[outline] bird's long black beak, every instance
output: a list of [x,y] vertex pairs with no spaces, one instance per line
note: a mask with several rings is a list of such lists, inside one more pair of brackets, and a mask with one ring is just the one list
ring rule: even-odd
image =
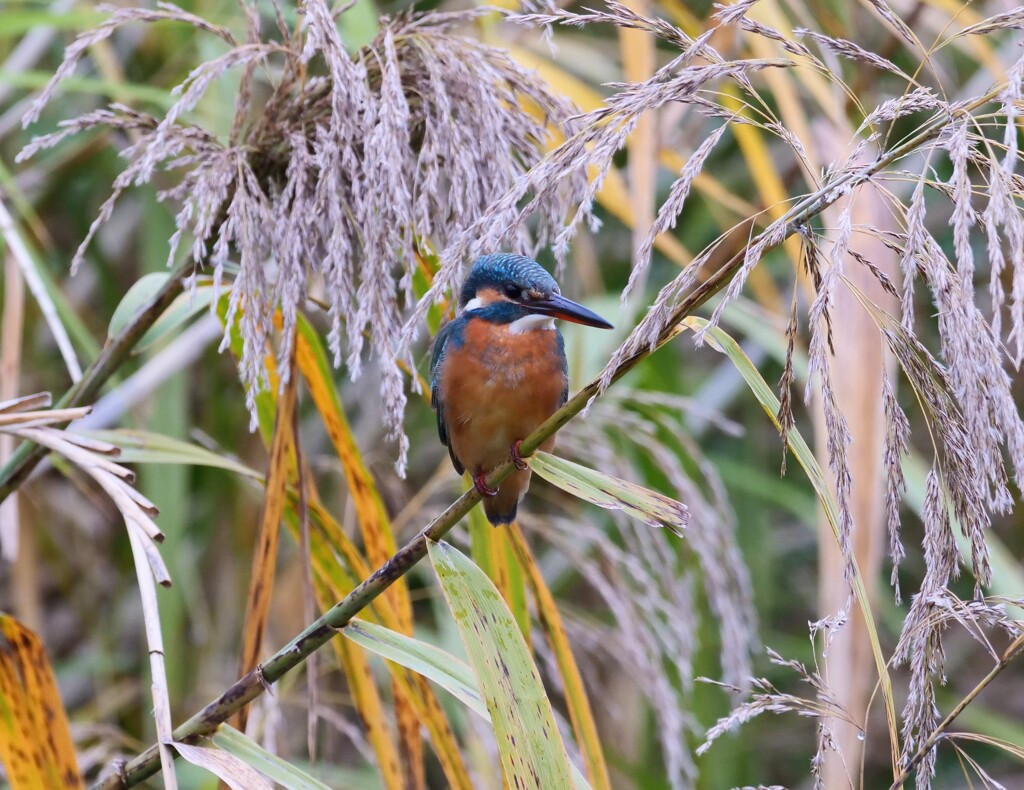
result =
[[548,298],[530,301],[526,306],[530,311],[560,319],[597,328],[610,329],[614,328],[612,324],[597,314],[579,304],[556,293],[552,293]]

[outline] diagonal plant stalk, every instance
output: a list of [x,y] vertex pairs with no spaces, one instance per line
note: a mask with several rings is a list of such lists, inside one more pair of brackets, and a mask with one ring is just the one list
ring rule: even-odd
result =
[[[437,541],[450,531],[481,498],[475,487],[467,491],[343,599],[267,660],[174,730],[174,741],[193,742],[211,734],[239,709],[263,694],[272,684],[328,642],[340,629],[426,556],[428,540]],[[858,185],[937,136],[951,121],[951,115],[943,111],[921,126],[917,133],[861,168],[847,172],[797,202],[778,222],[784,226],[772,249]],[[654,345],[645,347],[622,360],[614,370],[609,382],[617,381],[639,363],[683,332],[682,321],[724,287],[744,264],[746,248],[737,252],[712,275],[698,285],[677,305]],[[600,375],[573,396],[566,404],[523,440],[520,449],[523,456],[531,455],[546,440],[581,412],[602,391]],[[158,748],[154,745],[120,768],[118,772],[93,785],[91,790],[110,790],[132,787],[160,770]],[[487,475],[484,482],[494,489],[514,470],[511,458],[506,458]],[[999,96],[1001,85],[957,111],[966,114]],[[755,243],[775,227],[775,222],[750,243]],[[893,732],[895,711],[887,710]],[[898,754],[898,744],[893,744],[894,755]]]
[[997,663],[983,679],[966,695],[925,740],[906,764],[902,772],[888,790],[900,790],[909,779],[916,767],[920,762],[945,734],[954,721],[982,691],[1020,655],[1024,652],[1024,635],[1017,637],[1004,652]]
[[[264,663],[238,681],[220,696],[177,728],[173,732],[174,741],[194,741],[210,734],[240,708],[258,697],[283,675],[325,644],[355,616],[427,555],[427,540],[438,541],[449,531],[481,500],[475,487],[469,489],[354,590]],[[577,415],[600,390],[600,379],[595,379],[580,391],[522,442],[520,450],[524,456],[532,454],[543,442]],[[94,785],[92,790],[109,790],[134,786],[160,769],[157,747],[152,746],[117,772]],[[679,320],[704,303],[727,284],[744,259],[739,253],[711,277],[695,289],[675,312]],[[622,361],[615,371],[612,381],[618,380],[637,364],[679,334],[678,319],[666,328],[654,349],[647,348]],[[498,485],[515,469],[511,459],[507,457],[484,478],[490,488]]]
[[[139,309],[117,336],[104,345],[102,352],[84,372],[81,379],[69,389],[55,404],[55,408],[66,408],[91,402],[105,383],[123,364],[136,344],[183,290],[185,279],[193,272],[195,265],[191,258],[172,271],[168,279],[157,293]],[[47,453],[46,449],[28,441],[19,446],[5,465],[0,470],[0,503],[18,488]]]

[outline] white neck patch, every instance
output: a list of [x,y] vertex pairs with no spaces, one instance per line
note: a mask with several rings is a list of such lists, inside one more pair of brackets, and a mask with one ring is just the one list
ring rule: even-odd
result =
[[473,310],[478,309],[484,306],[483,300],[478,297],[475,297],[467,303],[463,309],[463,312],[465,312]]
[[555,330],[554,318],[545,315],[535,314],[529,314],[510,323],[508,326],[510,334],[519,334],[536,330]]

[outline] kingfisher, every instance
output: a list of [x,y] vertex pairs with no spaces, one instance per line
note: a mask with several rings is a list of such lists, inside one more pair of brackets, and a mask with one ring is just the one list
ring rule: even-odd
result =
[[[506,253],[482,255],[474,263],[460,291],[458,315],[437,333],[431,357],[432,405],[436,411],[439,436],[459,474],[469,470],[475,486],[482,496],[485,514],[492,525],[512,523],[533,474],[519,452],[522,440],[565,403],[568,396],[567,362],[563,338],[553,321],[561,319],[593,327],[612,329],[612,325],[601,316],[562,296],[557,282],[540,264],[528,257]],[[517,469],[494,490],[486,484],[485,475],[510,454]],[[550,451],[555,443],[553,436],[540,445],[541,450]]]

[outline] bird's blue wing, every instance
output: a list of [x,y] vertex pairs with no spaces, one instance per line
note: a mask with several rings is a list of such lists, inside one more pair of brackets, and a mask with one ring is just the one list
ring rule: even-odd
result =
[[438,434],[440,440],[448,449],[454,467],[460,475],[464,472],[464,466],[455,455],[450,443],[445,418],[444,406],[441,395],[440,379],[441,375],[441,365],[446,351],[451,347],[460,346],[465,322],[463,318],[456,318],[440,329],[435,337],[430,364],[432,406],[436,410]]
[[559,408],[567,402],[569,393],[568,362],[564,346],[564,339],[560,330],[556,330],[557,340],[557,347],[562,363],[562,372],[564,380],[564,384],[561,401]]

